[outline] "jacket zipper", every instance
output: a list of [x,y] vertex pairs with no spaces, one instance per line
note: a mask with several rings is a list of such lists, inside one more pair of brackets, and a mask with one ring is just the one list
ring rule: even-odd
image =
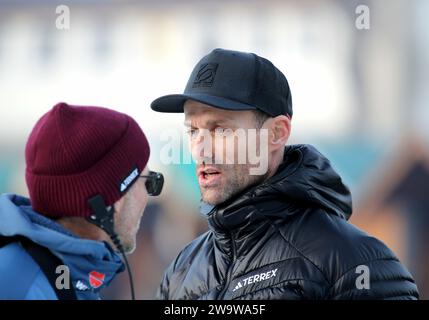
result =
[[226,279],[225,282],[224,287],[218,296],[218,300],[223,299],[228,289],[230,282],[233,270],[234,263],[236,258],[236,247],[234,234],[231,231],[230,236],[231,236],[232,250],[232,256],[231,263],[227,271]]

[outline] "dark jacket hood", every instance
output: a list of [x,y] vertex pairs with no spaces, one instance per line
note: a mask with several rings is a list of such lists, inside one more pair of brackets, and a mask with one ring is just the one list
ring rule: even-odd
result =
[[352,202],[351,193],[338,174],[332,167],[329,160],[311,145],[291,145],[285,147],[284,161],[279,167],[275,175],[258,185],[253,186],[226,202],[214,207],[210,207],[203,203],[200,210],[209,216],[209,225],[215,228],[222,227],[229,229],[250,223],[268,216],[279,218],[301,213],[304,208],[320,208],[330,214],[336,215],[348,221],[352,213]]

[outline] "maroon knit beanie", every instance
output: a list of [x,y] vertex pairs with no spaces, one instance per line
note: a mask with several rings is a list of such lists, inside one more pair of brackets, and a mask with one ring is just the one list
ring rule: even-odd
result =
[[149,159],[150,151],[148,142],[143,132],[134,119],[124,114],[109,109],[98,107],[72,106],[65,103],[58,103],[37,122],[30,135],[26,147],[25,155],[26,159],[26,180],[33,209],[41,214],[55,218],[65,216],[89,217],[91,210],[88,204],[88,199],[98,194],[104,198],[106,205],[111,205],[121,198],[134,182],[145,167]]

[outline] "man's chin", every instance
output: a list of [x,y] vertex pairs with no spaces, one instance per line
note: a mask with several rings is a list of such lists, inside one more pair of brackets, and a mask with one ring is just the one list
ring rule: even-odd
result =
[[[132,240],[125,240],[127,241],[122,240],[121,242],[123,251],[127,255],[131,254],[135,251],[136,247],[136,241],[132,242]],[[120,253],[121,253],[119,249],[117,248],[115,248],[115,252]]]
[[124,252],[127,256],[128,255],[132,254],[135,250],[136,249],[136,245],[127,245],[129,246],[124,246]]
[[226,196],[217,192],[213,190],[209,190],[211,191],[202,192],[202,200],[207,203],[211,205],[218,205],[224,202],[230,198],[229,196]]

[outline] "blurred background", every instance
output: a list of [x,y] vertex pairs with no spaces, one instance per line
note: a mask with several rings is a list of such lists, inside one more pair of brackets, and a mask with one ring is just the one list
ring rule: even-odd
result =
[[[198,211],[199,193],[193,164],[164,165],[159,157],[166,142],[161,133],[166,128],[182,132],[183,115],[155,113],[149,107],[151,101],[161,95],[182,92],[193,67],[201,57],[217,47],[254,52],[271,60],[287,77],[292,90],[294,113],[291,143],[311,143],[326,155],[351,189],[354,197],[354,213],[350,221],[385,242],[409,269],[416,279],[422,298],[429,299],[429,254],[427,230],[429,226],[429,61],[429,0],[385,0],[363,1],[345,0],[255,1],[251,0],[183,1],[166,0],[120,1],[107,0],[53,1],[0,0],[0,191],[28,195],[24,177],[24,150],[27,137],[36,121],[57,102],[108,107],[131,115],[137,120],[148,136],[152,149],[150,168],[164,172],[167,181],[162,196],[152,199],[142,221],[137,251],[130,257],[138,299],[153,299],[164,270],[183,246],[208,228],[205,219]],[[105,299],[130,299],[127,275],[123,273],[102,293]],[[56,22],[62,12],[56,13],[58,5],[67,5],[70,15],[69,28],[57,28]],[[363,18],[360,4],[369,10],[369,15]]]

